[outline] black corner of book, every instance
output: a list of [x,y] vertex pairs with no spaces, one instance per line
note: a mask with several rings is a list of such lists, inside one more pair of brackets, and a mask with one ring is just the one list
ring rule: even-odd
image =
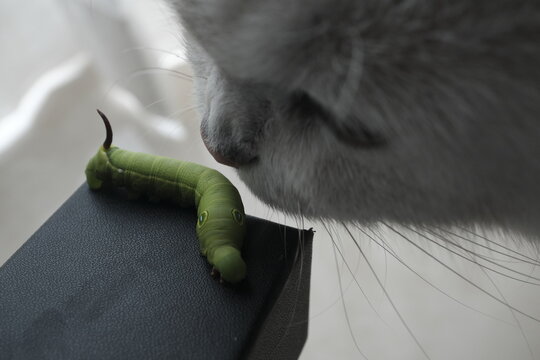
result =
[[0,269],[0,357],[11,359],[221,359],[297,359],[307,338],[312,236],[312,231],[295,229],[248,216],[248,231],[243,251],[248,270],[247,280],[236,286],[221,284],[210,276],[210,267],[200,254],[194,228],[196,215],[194,209],[182,209],[170,205],[127,200],[122,192],[92,192],[83,184],[58,210]]

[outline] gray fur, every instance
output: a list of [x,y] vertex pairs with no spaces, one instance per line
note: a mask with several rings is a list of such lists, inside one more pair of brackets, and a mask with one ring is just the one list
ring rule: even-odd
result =
[[[428,224],[495,224],[540,235],[540,19],[540,2],[536,0],[393,0],[174,0],[173,4],[187,29],[199,100],[204,109],[202,131],[208,146],[240,164],[239,174],[256,195],[269,204],[289,212],[301,212],[306,216],[371,223],[381,220]],[[385,138],[381,146],[354,146],[344,140],[344,135],[361,139],[366,129]]]

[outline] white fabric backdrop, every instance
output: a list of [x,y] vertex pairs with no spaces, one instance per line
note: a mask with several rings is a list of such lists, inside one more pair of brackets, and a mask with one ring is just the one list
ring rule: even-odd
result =
[[[97,107],[105,111],[113,121],[116,143],[126,148],[196,161],[221,169],[238,185],[245,200],[248,213],[300,227],[300,222],[270,210],[255,199],[239,181],[232,171],[215,163],[205,151],[198,134],[198,121],[191,97],[191,81],[180,73],[190,73],[183,59],[181,37],[174,18],[158,0],[45,0],[35,1],[3,0],[0,4],[0,227],[0,265],[4,262],[62,203],[84,180],[83,172],[86,162],[103,138],[102,126],[95,112]],[[434,359],[530,359],[527,346],[508,308],[490,299],[413,249],[389,231],[382,231],[383,236],[406,262],[439,287],[465,303],[504,321],[496,320],[467,309],[433,289],[379,249],[358,231],[354,231],[393,300],[419,340]],[[362,359],[354,344],[346,320],[348,315],[354,336],[361,350],[370,359],[421,359],[422,355],[403,327],[346,233],[340,228],[333,233],[360,284],[382,319],[370,307],[338,255],[339,277],[330,238],[322,225],[305,222],[305,228],[313,226],[317,230],[313,257],[310,334],[302,359]],[[540,294],[537,287],[495,278],[508,301],[536,316],[540,316]],[[409,234],[411,238],[490,291],[497,294],[492,284],[473,266],[426,245],[419,238]],[[536,359],[540,357],[540,324],[519,317]],[[346,314],[340,295],[339,276],[342,280]]]

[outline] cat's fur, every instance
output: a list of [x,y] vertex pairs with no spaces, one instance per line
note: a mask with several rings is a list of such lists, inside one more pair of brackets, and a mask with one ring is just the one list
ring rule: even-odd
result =
[[239,165],[239,174],[256,195],[272,206],[308,216],[357,221],[363,223],[385,220],[407,223],[440,224],[465,223],[495,224],[540,235],[540,1],[534,0],[235,0],[173,0],[172,4],[182,19],[187,32],[191,60],[196,73],[196,86],[203,111],[202,132],[208,147],[215,153]]

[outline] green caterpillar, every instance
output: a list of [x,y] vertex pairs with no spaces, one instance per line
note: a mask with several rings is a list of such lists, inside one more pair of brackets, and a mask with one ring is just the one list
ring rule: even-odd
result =
[[145,194],[151,199],[167,199],[183,206],[196,206],[198,216],[196,231],[200,244],[201,253],[206,256],[210,264],[220,273],[223,280],[234,284],[245,278],[246,266],[241,256],[241,249],[245,233],[245,217],[243,205],[238,191],[224,175],[217,171],[200,165],[164,157],[126,151],[112,145],[112,129],[106,116],[98,110],[106,128],[106,139],[95,156],[90,159],[85,170],[88,186],[95,191],[105,186],[124,187],[133,195]]

